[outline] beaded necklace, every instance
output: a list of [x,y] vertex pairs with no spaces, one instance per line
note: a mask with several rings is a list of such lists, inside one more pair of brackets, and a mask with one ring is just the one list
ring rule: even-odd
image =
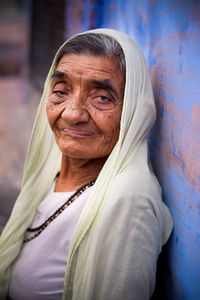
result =
[[24,243],[28,242],[32,240],[41,234],[42,231],[54,220],[71,204],[88,188],[94,185],[96,179],[92,181],[91,181],[88,183],[79,188],[73,195],[69,197],[67,201],[54,212],[46,221],[39,226],[33,228],[29,228],[28,227],[27,232],[35,232],[31,237],[24,239]]

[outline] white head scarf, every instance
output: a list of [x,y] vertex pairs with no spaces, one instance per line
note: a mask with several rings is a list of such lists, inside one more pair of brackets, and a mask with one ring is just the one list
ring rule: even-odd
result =
[[[125,279],[126,274],[121,274],[119,279],[115,275],[116,271],[113,265],[117,263],[108,254],[109,248],[106,247],[106,242],[109,237],[119,235],[115,230],[122,231],[120,237],[125,236],[127,232],[131,233],[133,229],[128,220],[130,220],[129,213],[134,202],[144,205],[143,212],[148,202],[154,213],[154,217],[159,225],[159,234],[152,233],[160,238],[155,239],[156,259],[163,244],[167,241],[172,229],[172,220],[168,210],[161,200],[160,188],[148,164],[147,151],[147,133],[155,121],[155,107],[149,75],[145,60],[138,46],[129,36],[111,29],[96,29],[88,32],[105,34],[112,37],[118,41],[124,52],[126,64],[126,79],[119,139],[111,153],[98,177],[92,192],[86,204],[79,220],[69,252],[64,287],[63,299],[74,299],[119,299],[120,293],[110,295],[108,286],[118,284],[118,280],[123,281],[125,288],[129,289],[130,281]],[[8,290],[11,265],[19,253],[22,245],[25,232],[33,220],[37,207],[55,178],[60,169],[61,161],[61,154],[55,142],[54,135],[50,129],[46,115],[46,104],[50,90],[50,75],[54,72],[56,55],[46,80],[44,90],[38,110],[31,138],[24,170],[22,189],[13,209],[12,214],[2,234],[0,248],[0,295],[3,300]],[[122,263],[131,267],[131,255],[133,246],[131,240],[124,245],[120,245],[120,240],[116,238],[112,242],[112,251],[121,257],[125,250],[127,254]],[[98,274],[105,273],[106,282],[101,282],[101,287],[95,282],[96,270],[98,270]],[[105,267],[103,258],[108,257]],[[123,207],[119,205],[120,198],[123,202]],[[139,209],[136,204],[133,214]],[[95,286],[98,293],[95,297]],[[102,264],[106,269],[101,270]]]

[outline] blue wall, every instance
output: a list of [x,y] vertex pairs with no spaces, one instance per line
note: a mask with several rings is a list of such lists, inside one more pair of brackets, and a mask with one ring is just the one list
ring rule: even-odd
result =
[[163,189],[163,199],[170,209],[174,220],[174,230],[170,240],[164,250],[160,277],[163,295],[161,299],[200,299],[200,1],[190,0],[150,0],[130,0],[100,1],[90,0],[82,1],[72,0],[68,2],[66,14],[66,36],[70,36],[78,32],[97,27],[108,27],[117,29],[128,34],[134,38],[142,48],[150,68],[155,98],[157,106],[157,121],[150,135],[150,154],[152,163]]
[[200,1],[179,1],[159,1],[152,5],[151,17],[152,19],[151,26],[150,63],[153,87],[158,109],[158,116],[156,125],[152,133],[151,146],[152,159],[163,189],[164,200],[172,211],[174,222],[174,232],[166,253],[168,269],[166,276],[166,288],[174,299],[200,299]]

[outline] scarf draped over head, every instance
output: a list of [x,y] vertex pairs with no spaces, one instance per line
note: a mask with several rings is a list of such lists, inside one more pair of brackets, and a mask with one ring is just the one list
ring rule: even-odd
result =
[[[150,79],[145,60],[138,46],[129,36],[111,29],[96,29],[88,32],[105,34],[112,37],[118,41],[124,51],[126,66],[126,79],[119,138],[97,179],[95,185],[78,222],[68,256],[68,263],[66,269],[63,299],[120,299],[119,290],[114,294],[110,295],[108,286],[121,284],[129,289],[130,281],[123,272],[116,271],[117,261],[113,261],[113,257],[123,257],[123,264],[131,273],[131,255],[133,246],[128,236],[124,245],[122,237],[125,237],[134,230],[130,224],[132,207],[133,203],[138,203],[134,208],[134,212],[139,207],[143,206],[143,212],[149,206],[151,207],[158,225],[160,240],[150,240],[156,245],[157,257],[163,244],[167,241],[172,229],[172,221],[169,211],[162,201],[159,185],[149,166],[147,156],[147,133],[155,121],[155,108]],[[1,299],[5,298],[8,290],[11,265],[19,253],[22,246],[25,232],[32,222],[37,208],[61,167],[61,153],[55,142],[54,135],[49,126],[46,114],[46,105],[50,91],[51,75],[55,68],[55,62],[61,46],[54,59],[45,83],[44,90],[38,110],[32,134],[25,164],[22,188],[14,207],[10,218],[2,234],[0,248],[0,291]],[[95,278],[102,273],[104,281],[96,283]],[[106,243],[109,237],[113,237],[111,248],[107,247]],[[117,237],[121,236],[122,242]],[[99,292],[95,296],[95,290]]]

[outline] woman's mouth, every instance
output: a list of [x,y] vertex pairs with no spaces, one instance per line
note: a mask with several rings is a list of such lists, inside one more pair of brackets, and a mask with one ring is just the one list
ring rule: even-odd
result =
[[80,136],[78,137],[93,136],[95,133],[94,132],[86,130],[77,130],[65,128],[61,128],[60,131],[65,134],[67,135]]

